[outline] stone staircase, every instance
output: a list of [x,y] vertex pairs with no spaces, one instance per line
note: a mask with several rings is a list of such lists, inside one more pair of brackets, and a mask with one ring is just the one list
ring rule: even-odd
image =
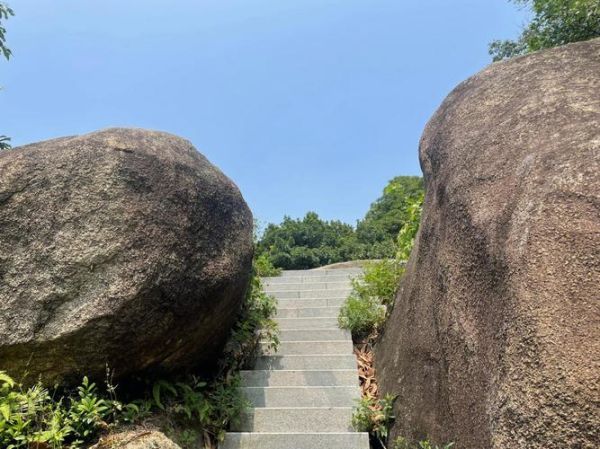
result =
[[265,290],[279,300],[277,322],[279,323],[281,344],[276,354],[269,354],[265,347],[253,371],[242,371],[243,391],[253,406],[243,417],[240,423],[228,433],[219,449],[369,449],[368,434],[354,432],[351,427],[352,411],[360,394],[356,361],[349,332],[338,329],[337,321],[339,308],[350,291],[350,278],[360,272],[356,269],[336,269],[332,270],[286,271],[279,277],[264,279]]

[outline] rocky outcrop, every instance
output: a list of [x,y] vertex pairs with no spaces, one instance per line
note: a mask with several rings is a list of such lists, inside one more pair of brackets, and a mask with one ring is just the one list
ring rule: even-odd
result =
[[507,449],[598,448],[600,439],[600,39],[525,56],[491,66],[459,85],[447,98],[426,127],[419,149],[427,190],[421,227],[394,309],[375,353],[381,390],[398,394],[392,438],[400,434],[414,439],[428,436],[437,442],[455,441],[460,449]]
[[89,449],[182,449],[178,445],[168,438],[160,431],[150,429],[148,430],[137,430],[125,431],[109,435],[103,438],[95,445]]
[[34,380],[39,374],[46,382],[80,380],[82,375],[103,377],[107,364],[119,378],[144,370],[166,371],[181,370],[198,365],[206,368],[213,362],[231,327],[246,290],[252,259],[252,216],[237,187],[187,141],[165,133],[127,129],[111,129],[86,135],[46,141],[0,153],[0,368],[18,377],[26,371]]

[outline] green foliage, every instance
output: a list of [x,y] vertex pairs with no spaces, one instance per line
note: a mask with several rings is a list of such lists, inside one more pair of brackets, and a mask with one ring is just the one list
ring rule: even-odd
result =
[[338,221],[324,221],[314,212],[310,212],[302,219],[292,219],[286,216],[280,225],[269,224],[257,245],[258,259],[268,259],[275,267],[285,269],[308,269],[339,262],[354,260],[389,258],[394,257],[396,250],[396,237],[410,217],[410,205],[423,194],[423,181],[421,177],[401,176],[390,181],[380,198],[372,204],[364,219],[358,222],[356,229],[349,225]]
[[404,262],[396,259],[384,259],[380,261],[369,262],[364,265],[363,273],[352,281],[353,291],[359,298],[376,300],[385,306],[390,306],[393,302],[399,281],[404,271]]
[[[0,2],[0,53],[8,60],[12,53],[10,49],[6,46],[6,30],[4,27],[2,22],[8,19],[12,16],[14,16],[14,11],[9,7],[5,4]],[[0,151],[11,148],[10,143],[10,138],[0,134]]]
[[235,372],[247,366],[255,357],[262,341],[267,342],[268,349],[276,350],[279,344],[277,324],[274,319],[277,308],[277,302],[274,297],[264,293],[261,280],[256,274],[257,270],[254,263],[254,271],[245,301],[239,315],[237,322],[232,331],[224,350],[224,355],[221,361],[221,372]]
[[422,193],[407,204],[405,222],[398,235],[395,258],[366,263],[362,274],[352,281],[353,291],[341,308],[338,318],[338,323],[341,328],[350,330],[355,338],[359,339],[375,333],[384,323],[392,307],[400,281],[404,272],[406,262],[409,258],[420,221],[423,199]]
[[423,178],[414,176],[401,176],[393,178],[384,189],[382,196],[372,204],[364,219],[357,224],[357,237],[359,242],[370,246],[384,242],[391,248],[391,252],[375,254],[367,254],[367,258],[371,259],[389,257],[393,257],[394,240],[409,218],[411,204],[424,194]]
[[239,376],[235,375],[225,379],[219,379],[215,382],[210,384],[194,376],[188,376],[184,380],[174,381],[160,380],[154,383],[152,390],[152,406],[159,409],[172,420],[177,420],[180,427],[185,428],[188,432],[182,431],[184,440],[195,439],[194,427],[198,427],[212,435],[218,440],[222,440],[226,428],[231,421],[237,419],[249,405],[241,393]]
[[454,447],[454,443],[448,443],[441,446],[432,444],[428,440],[424,440],[414,443],[410,442],[404,438],[399,437],[393,441],[392,449],[450,449]]
[[9,149],[11,148],[10,141],[11,140],[9,137],[2,135],[0,135],[0,151],[3,150]]
[[0,53],[8,60],[12,54],[11,50],[6,46],[6,30],[3,25],[2,22],[8,19],[12,16],[14,16],[14,11],[9,7],[5,4],[0,2]]
[[600,37],[600,2],[596,0],[513,0],[514,3],[529,7],[532,11],[533,17],[530,23],[523,31],[520,37],[516,40],[493,41],[489,47],[489,51],[494,61],[497,61],[543,49]]
[[274,266],[283,269],[308,269],[349,259],[347,242],[353,238],[354,230],[351,226],[338,221],[323,221],[315,212],[310,212],[302,219],[295,220],[286,216],[280,225],[272,224],[268,225],[257,247],[260,259],[264,253]]
[[39,383],[27,388],[17,383],[4,372],[0,371],[0,447],[11,449],[31,447],[36,444],[57,448],[67,447],[77,448],[97,434],[106,424],[105,420],[116,410],[116,405],[113,401],[99,397],[95,384],[84,377],[82,384],[77,388],[76,394],[63,396],[58,399]]
[[343,304],[338,317],[338,323],[340,328],[350,330],[354,336],[358,338],[369,335],[373,330],[378,328],[384,323],[386,315],[385,307],[381,303],[375,299],[363,298],[351,295]]
[[400,231],[397,238],[397,248],[396,259],[401,262],[407,262],[410,256],[418,229],[420,225],[424,196],[421,194],[410,202],[407,206],[407,215],[404,226]]
[[262,277],[270,277],[277,276],[281,274],[281,269],[274,266],[271,261],[267,253],[262,253],[256,258],[255,263],[255,267],[257,276]]
[[387,394],[382,399],[362,398],[353,412],[352,421],[352,427],[358,432],[368,432],[382,442],[386,440],[388,436],[388,430],[394,419],[393,412],[393,405],[395,398],[393,395]]

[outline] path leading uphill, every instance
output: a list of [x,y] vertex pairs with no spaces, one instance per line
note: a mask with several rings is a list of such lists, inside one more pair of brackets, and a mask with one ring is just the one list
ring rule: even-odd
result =
[[368,434],[354,432],[351,427],[352,410],[360,396],[357,367],[349,332],[340,330],[337,325],[337,316],[342,303],[350,291],[350,278],[358,273],[358,269],[337,269],[333,270],[285,271],[278,277],[264,279],[265,290],[279,301],[277,319],[280,329],[280,347],[276,354],[264,354],[258,360],[254,370],[242,372],[243,390],[252,406],[239,425],[226,435],[225,441],[220,445],[220,449],[369,449]]

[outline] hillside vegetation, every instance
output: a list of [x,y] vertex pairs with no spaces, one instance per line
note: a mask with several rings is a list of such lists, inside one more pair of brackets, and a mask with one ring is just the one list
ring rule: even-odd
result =
[[390,181],[384,189],[382,195],[373,203],[363,219],[355,226],[336,220],[329,221],[321,219],[316,212],[308,212],[303,219],[284,218],[281,224],[268,224],[258,244],[258,252],[263,258],[267,257],[275,267],[285,269],[309,269],[334,263],[355,260],[391,258],[395,256],[397,251],[397,236],[404,226],[410,222],[411,205],[420,200],[424,194],[422,177],[414,176],[398,176]]

